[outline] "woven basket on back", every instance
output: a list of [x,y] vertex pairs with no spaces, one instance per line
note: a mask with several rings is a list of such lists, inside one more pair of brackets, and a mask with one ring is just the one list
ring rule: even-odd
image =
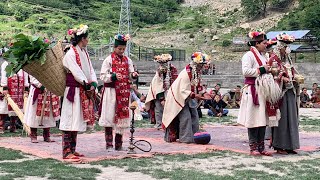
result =
[[33,62],[23,67],[24,72],[25,71],[34,77],[45,87],[50,91],[56,95],[61,96],[63,96],[65,90],[66,76],[62,61],[63,59],[64,54],[61,43],[59,41],[54,47],[46,51],[46,60],[44,64],[42,66],[40,62]]

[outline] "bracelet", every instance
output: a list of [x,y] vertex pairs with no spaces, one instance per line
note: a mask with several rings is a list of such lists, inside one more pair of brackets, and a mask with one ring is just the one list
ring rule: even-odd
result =
[[266,73],[266,71],[265,67],[259,67],[259,70],[261,75]]

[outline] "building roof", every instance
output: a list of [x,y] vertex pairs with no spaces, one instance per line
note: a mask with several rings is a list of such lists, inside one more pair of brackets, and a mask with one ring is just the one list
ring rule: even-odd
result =
[[284,32],[288,34],[289,35],[294,36],[295,39],[298,40],[296,39],[301,39],[311,31],[309,30],[298,30],[294,31],[271,31],[267,33],[267,37],[268,39],[272,39],[276,37],[278,35]]

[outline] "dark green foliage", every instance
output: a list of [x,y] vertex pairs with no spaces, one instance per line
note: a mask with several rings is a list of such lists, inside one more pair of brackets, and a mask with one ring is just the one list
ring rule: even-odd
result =
[[33,37],[27,36],[23,34],[19,34],[15,36],[14,35],[14,40],[13,45],[5,54],[5,56],[9,62],[9,64],[6,68],[7,74],[9,76],[16,73],[25,65],[31,62],[36,60],[41,62],[42,65],[45,61],[45,53],[47,49],[49,46],[49,44],[45,43],[43,39],[39,37]]
[[260,15],[265,16],[266,13],[267,3],[270,0],[241,0],[241,5],[244,9],[244,13],[250,18],[259,16]]
[[231,41],[227,40],[223,40],[222,45],[223,47],[227,47],[231,45]]

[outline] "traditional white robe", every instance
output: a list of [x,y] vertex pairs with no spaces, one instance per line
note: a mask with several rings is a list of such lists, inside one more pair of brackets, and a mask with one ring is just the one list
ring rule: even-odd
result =
[[41,117],[36,115],[38,99],[38,97],[34,104],[32,104],[33,102],[34,92],[36,88],[34,86],[38,87],[39,89],[42,85],[37,79],[30,75],[30,85],[31,83],[28,99],[25,110],[24,120],[29,127],[34,128],[44,128],[55,127],[56,125],[56,121],[61,117],[53,117],[52,108],[51,104],[50,107],[50,115],[49,117],[43,116],[42,123],[43,121],[43,126],[39,126],[41,119]]
[[[6,66],[7,68],[8,62],[6,61],[4,61],[1,66],[1,87],[8,87],[8,81],[7,74],[5,70]],[[13,111],[8,111],[8,104],[6,100],[5,99],[2,101],[0,101],[0,114],[9,114],[9,116],[17,116],[15,112]],[[29,87],[28,75],[29,74],[23,71],[24,70],[19,70],[17,74],[20,77],[24,77],[24,87]],[[22,111],[24,110],[22,109],[21,109]]]
[[185,68],[182,70],[177,78],[168,90],[164,107],[162,122],[166,128],[167,127],[168,127],[172,121],[179,113],[185,105],[186,100],[190,95],[192,91],[191,90],[191,82],[187,72]]
[[[269,121],[269,120],[266,109],[266,100],[263,95],[256,91],[258,93],[258,97],[259,105],[254,105],[250,86],[245,85],[243,89],[242,94],[240,109],[237,121],[240,124],[248,128],[252,128],[257,127],[264,126],[268,125]],[[259,65],[254,55],[251,51],[248,51],[242,58],[242,72],[245,78],[246,77],[258,77],[259,75],[258,71]],[[256,53],[264,66],[267,62],[267,60],[265,56],[260,54],[256,49],[255,47],[254,49]]]
[[[8,64],[6,61],[4,61],[1,66],[1,88],[3,87],[7,87],[7,80],[6,73],[5,69]],[[6,114],[10,113],[8,111],[8,106],[7,101],[5,98],[2,100],[0,100],[0,114]]]
[[[66,87],[63,100],[61,112],[60,126],[59,129],[65,131],[86,131],[87,124],[84,120],[82,111],[82,107],[80,99],[80,90],[77,86],[75,89],[74,103],[70,102],[67,98],[68,90],[69,92],[69,87]],[[79,54],[80,59],[82,68],[80,68],[76,61],[76,56],[72,47],[66,54],[63,60],[63,64],[67,71],[71,72],[77,82],[78,82],[82,85],[84,80],[86,83],[97,82],[97,78],[91,63],[90,59],[88,59],[84,48],[83,50],[78,46],[76,46],[76,49]]]
[[[116,132],[116,133],[123,134],[124,129],[129,127],[130,125],[131,120],[132,116],[132,112],[129,108],[129,117],[125,122],[127,123],[119,125],[118,125],[114,123],[115,114],[116,108],[116,93],[115,88],[105,87],[103,95],[102,107],[101,111],[101,115],[99,119],[99,125],[105,127],[114,127]],[[110,54],[104,61],[101,68],[100,79],[105,83],[110,83],[112,82],[111,77],[113,73],[112,70],[112,59]],[[128,58],[129,69],[129,73],[135,72],[134,71],[134,69],[133,65],[132,60]],[[129,102],[130,104],[130,99]]]
[[160,78],[158,71],[157,71],[154,77],[151,82],[146,99],[145,104],[146,110],[148,111],[150,109],[151,101],[156,100],[157,93],[158,94],[165,92],[165,91],[163,87],[163,80],[164,79]]

